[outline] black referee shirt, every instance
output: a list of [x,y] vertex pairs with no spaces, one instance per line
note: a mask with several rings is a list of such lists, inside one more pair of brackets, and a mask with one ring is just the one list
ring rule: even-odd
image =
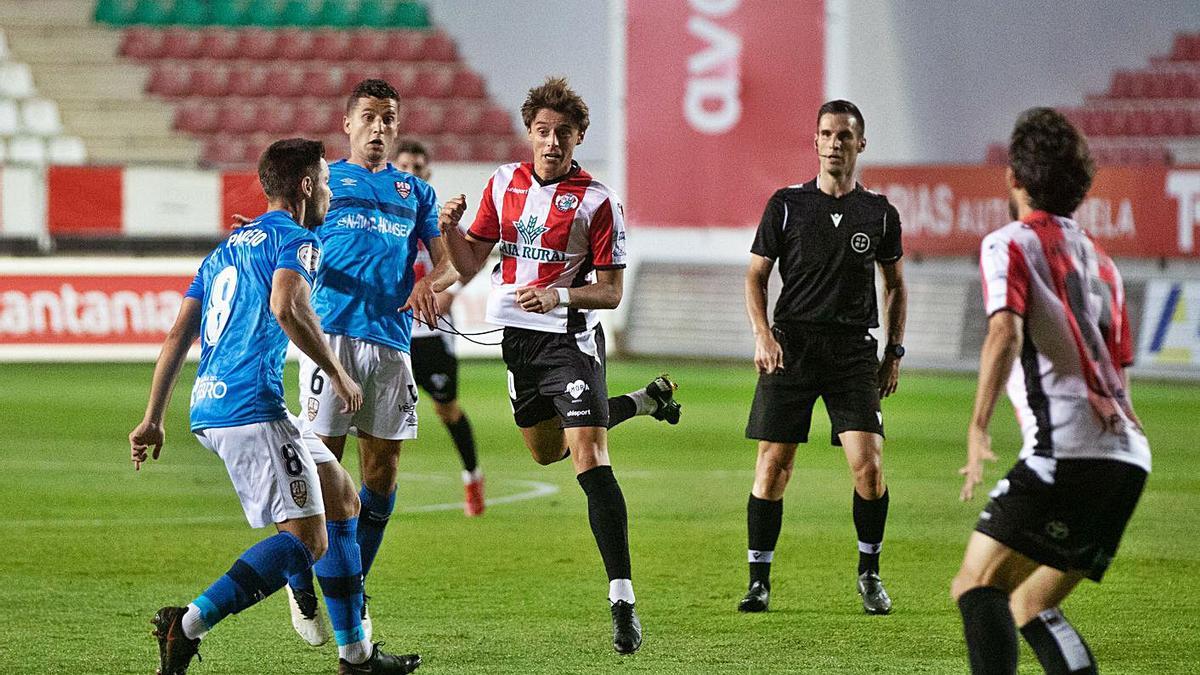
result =
[[902,257],[901,226],[898,212],[883,196],[856,185],[854,190],[839,199],[822,192],[814,181],[778,190],[768,202],[751,249],[751,253],[777,261],[783,285],[774,313],[774,323],[782,325],[815,324],[835,329],[868,329],[879,326],[875,286],[875,263],[894,263]]

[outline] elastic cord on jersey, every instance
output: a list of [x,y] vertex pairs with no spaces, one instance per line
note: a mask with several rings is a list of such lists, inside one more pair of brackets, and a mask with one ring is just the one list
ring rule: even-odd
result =
[[479,336],[486,335],[502,331],[504,328],[499,328],[477,332],[465,333],[459,331],[447,317],[440,315],[437,317],[439,322],[444,322],[449,328],[448,330],[439,326],[432,326],[425,322],[414,316],[414,321],[422,324],[433,330],[444,332],[462,337],[472,343],[483,346],[500,346],[503,342],[490,343],[473,339],[472,336]]

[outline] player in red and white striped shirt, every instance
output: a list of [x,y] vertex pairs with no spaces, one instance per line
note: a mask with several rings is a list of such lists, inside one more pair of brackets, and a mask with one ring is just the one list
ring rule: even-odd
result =
[[660,375],[644,389],[609,399],[606,392],[604,334],[595,310],[616,308],[622,298],[625,239],[623,215],[617,196],[572,160],[574,147],[582,142],[589,123],[587,105],[562,79],[552,78],[530,91],[521,111],[533,150],[533,161],[502,165],[487,183],[475,221],[465,236],[456,227],[465,209],[465,196],[457,196],[443,207],[440,224],[455,267],[464,278],[478,270],[498,243],[502,260],[493,273],[493,288],[487,307],[488,321],[504,326],[503,355],[508,368],[509,388],[515,419],[536,462],[547,465],[571,456],[579,483],[588,497],[589,520],[608,574],[615,650],[632,654],[641,645],[641,627],[635,612],[624,498],[611,469],[607,447],[607,429],[637,414],[648,414],[675,425],[681,408],[673,398],[674,383]]

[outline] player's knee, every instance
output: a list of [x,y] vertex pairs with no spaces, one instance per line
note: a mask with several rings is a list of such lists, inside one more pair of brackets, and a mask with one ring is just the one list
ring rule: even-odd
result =
[[855,487],[860,496],[868,501],[882,498],[884,489],[882,468],[872,463],[866,463],[854,468]]
[[530,448],[531,456],[537,464],[544,466],[555,463],[566,457],[566,451],[560,448],[556,450],[551,450],[536,448]]
[[960,597],[972,589],[987,585],[986,580],[974,571],[964,567],[958,573],[953,579],[951,583],[951,597],[957,603]]
[[457,403],[453,402],[445,403],[435,402],[434,406],[436,415],[444,425],[451,425],[456,423],[462,418],[462,412]]
[[320,559],[326,553],[328,546],[328,538],[324,523],[324,519],[320,519],[319,527],[305,528],[300,534],[300,538],[302,542],[308,550],[314,562]]

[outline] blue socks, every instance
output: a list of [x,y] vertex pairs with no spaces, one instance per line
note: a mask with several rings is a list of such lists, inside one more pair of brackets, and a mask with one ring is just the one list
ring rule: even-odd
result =
[[314,569],[325,599],[337,643],[340,647],[363,641],[365,637],[361,622],[361,615],[363,603],[363,591],[361,571],[362,563],[360,548],[356,540],[357,517],[341,521],[327,522],[329,547],[325,555],[315,564]]
[[311,554],[305,545],[294,535],[284,532],[261,541],[243,553],[227,572],[198,597],[193,604],[199,608],[202,622],[209,629],[228,615],[238,613],[283,587],[288,577],[308,569],[313,563]]
[[374,492],[363,484],[359,494],[361,504],[360,519],[357,531],[357,541],[361,550],[362,574],[364,578],[368,575],[382,541],[384,531],[395,506],[396,490],[385,496]]

